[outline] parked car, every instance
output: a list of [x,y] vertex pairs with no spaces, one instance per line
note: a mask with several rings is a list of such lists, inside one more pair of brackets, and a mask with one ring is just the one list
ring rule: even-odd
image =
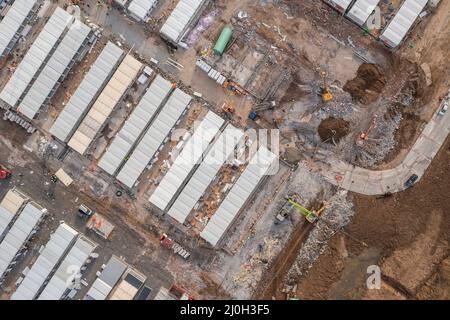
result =
[[441,108],[439,112],[439,115],[443,115],[447,112],[448,108],[448,102],[445,102],[443,106]]
[[405,182],[405,187],[407,188],[412,187],[415,182],[417,181],[418,177],[418,175],[414,174],[412,175],[411,175],[409,179]]
[[83,204],[82,203],[79,207],[78,212],[79,217],[84,218],[90,218],[88,217],[92,216],[93,212],[92,210]]

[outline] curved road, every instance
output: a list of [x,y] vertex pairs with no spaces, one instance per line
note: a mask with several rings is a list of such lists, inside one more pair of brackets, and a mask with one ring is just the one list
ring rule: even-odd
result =
[[[450,110],[443,115],[439,115],[437,111],[430,122],[426,125],[421,134],[402,163],[395,168],[381,171],[371,170],[355,166],[339,160],[333,161],[327,161],[332,167],[326,171],[321,172],[325,179],[335,185],[347,190],[358,193],[368,195],[377,195],[402,191],[406,189],[404,184],[412,174],[418,174],[420,180],[443,144],[450,131]],[[440,103],[439,111],[442,105]]]

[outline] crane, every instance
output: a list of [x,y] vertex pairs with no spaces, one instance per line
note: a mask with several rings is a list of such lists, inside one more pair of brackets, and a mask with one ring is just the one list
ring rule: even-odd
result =
[[323,80],[323,87],[321,91],[322,97],[323,102],[328,102],[332,100],[333,98],[333,96],[329,88],[327,81],[327,74],[323,69],[322,71],[321,69],[320,74]]

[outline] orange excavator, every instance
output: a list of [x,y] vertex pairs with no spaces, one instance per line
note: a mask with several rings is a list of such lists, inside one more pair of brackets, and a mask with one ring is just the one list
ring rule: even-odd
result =
[[9,178],[11,176],[12,172],[8,169],[0,164],[0,180],[5,180]]
[[372,130],[376,128],[376,125],[377,115],[373,115],[372,119],[371,124],[367,131],[361,133],[356,142],[357,144],[357,145],[361,146],[364,145],[365,141],[367,141]]

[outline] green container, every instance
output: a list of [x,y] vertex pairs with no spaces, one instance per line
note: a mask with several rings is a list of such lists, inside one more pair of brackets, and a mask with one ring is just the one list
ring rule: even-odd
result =
[[224,51],[232,37],[233,31],[230,27],[226,26],[222,31],[220,36],[216,43],[216,44],[213,50],[215,55],[222,55]]

